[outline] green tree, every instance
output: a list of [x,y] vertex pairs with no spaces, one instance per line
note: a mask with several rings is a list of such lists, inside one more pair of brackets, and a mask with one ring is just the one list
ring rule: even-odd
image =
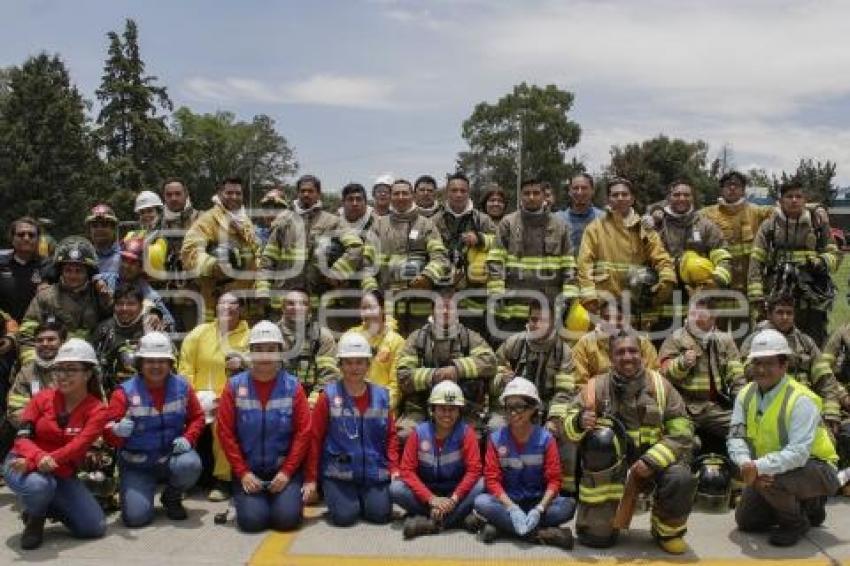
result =
[[573,174],[585,170],[575,159],[567,160],[566,152],[577,144],[582,130],[568,115],[573,105],[574,95],[570,92],[558,89],[555,85],[548,85],[543,88],[523,82],[493,104],[482,102],[475,107],[470,117],[463,122],[462,135],[470,149],[459,153],[457,161],[458,167],[471,177],[476,189],[489,182],[497,182],[512,196],[517,185],[517,162],[520,136],[522,140],[522,174],[523,178],[536,177],[551,183],[557,188],[564,184]]
[[109,46],[100,88],[95,92],[102,105],[97,118],[97,137],[108,167],[113,184],[119,189],[138,190],[155,186],[165,176],[169,174],[172,146],[165,114],[173,109],[165,87],[155,85],[158,77],[145,75],[145,65],[141,58],[138,41],[138,30],[135,22],[128,18],[122,37],[113,31],[108,33]]
[[85,211],[95,198],[103,195],[106,186],[100,162],[95,152],[85,114],[86,104],[76,87],[72,85],[65,64],[57,57],[42,53],[27,60],[21,67],[8,70],[7,94],[0,101],[0,200],[5,204],[0,210],[0,225],[7,226],[10,221],[23,215],[60,220],[53,231],[58,236],[81,231]]
[[624,146],[613,146],[611,150],[611,161],[605,172],[607,176],[627,178],[635,184],[637,205],[642,209],[647,205],[665,199],[668,184],[679,179],[686,180],[691,183],[697,194],[697,202],[713,202],[718,194],[717,182],[707,167],[708,145],[702,140],[691,142],[660,135],[654,138],[637,143],[631,143]]
[[172,126],[176,142],[175,165],[173,171],[186,181],[193,193],[195,200],[203,207],[215,192],[215,184],[231,174],[241,176],[255,205],[263,192],[259,187],[281,185],[285,178],[294,174],[298,168],[293,149],[283,135],[276,131],[274,120],[266,115],[256,115],[251,122],[238,121],[233,113],[220,111],[214,114],[196,114],[186,107],[181,107],[174,113]]
[[809,200],[815,202],[820,202],[829,207],[836,195],[838,187],[834,184],[837,168],[836,164],[828,159],[824,163],[808,158],[801,159],[796,169],[793,173],[782,172],[779,178],[774,177],[774,196],[778,196],[779,187],[789,182],[799,183],[805,191]]

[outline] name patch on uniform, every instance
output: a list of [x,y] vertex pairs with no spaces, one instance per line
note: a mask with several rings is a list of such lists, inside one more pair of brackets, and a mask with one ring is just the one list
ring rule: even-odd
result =
[[424,452],[429,452],[431,449],[431,445],[429,441],[427,440],[422,440],[420,444],[420,450]]
[[412,229],[409,233],[409,239],[413,240],[416,239],[417,239],[419,234],[418,229]]
[[503,445],[500,445],[497,450],[500,456],[505,456],[508,454],[508,450],[507,446]]
[[248,395],[248,391],[246,387],[244,386],[240,386],[237,391],[237,395],[241,397],[247,397]]
[[140,405],[141,403],[141,399],[139,395],[133,395],[131,399],[131,404],[136,405]]
[[339,396],[335,396],[333,400],[334,406],[339,407],[340,407],[343,405],[343,401],[341,397]]

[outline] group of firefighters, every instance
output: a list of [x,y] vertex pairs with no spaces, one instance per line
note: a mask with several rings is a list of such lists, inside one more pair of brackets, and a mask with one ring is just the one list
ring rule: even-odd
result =
[[737,527],[745,531],[769,531],[771,544],[788,547],[825,520],[826,498],[842,491],[850,456],[850,321],[826,337],[839,255],[824,207],[807,203],[803,187],[794,178],[782,186],[775,207],[753,205],[745,199],[746,177],[733,171],[721,178],[718,203],[698,210],[693,187],[685,179],[669,185],[666,199],[637,214],[633,183],[617,177],[606,184],[606,209],[594,207],[594,178],[582,173],[569,181],[567,209],[556,211],[550,186],[532,178],[521,183],[517,211],[506,213],[509,198],[499,186],[487,186],[476,204],[464,174],[451,174],[442,188],[430,175],[411,182],[384,176],[368,191],[356,182],[343,187],[340,211],[325,211],[318,177],[299,177],[291,203],[283,189],[268,190],[256,211],[245,208],[241,179],[223,179],[208,211],[194,210],[185,184],[175,178],[137,196],[131,230],[104,203],[92,207],[79,236],[64,238],[47,254],[42,223],[24,216],[8,227],[12,249],[0,257],[0,283],[3,476],[20,504],[24,525],[21,546],[29,550],[42,544],[45,520],[61,521],[78,538],[104,536],[106,510],[119,509],[128,528],[152,523],[158,484],[165,515],[174,521],[187,518],[183,496],[201,480],[217,502],[231,497],[238,528],[248,532],[298,529],[306,506],[324,499],[331,524],[386,523],[403,514],[405,539],[463,527],[487,542],[510,536],[570,550],[574,536],[588,547],[612,547],[637,508],[651,507],[651,533],[666,553],[684,554],[688,516],[695,507],[714,513],[734,508]]

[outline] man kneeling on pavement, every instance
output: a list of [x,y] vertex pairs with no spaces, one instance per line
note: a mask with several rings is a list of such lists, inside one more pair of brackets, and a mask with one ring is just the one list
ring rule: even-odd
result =
[[840,487],[836,472],[838,457],[822,418],[820,397],[788,375],[789,362],[793,354],[784,335],[773,329],[765,329],[754,335],[748,357],[753,379],[737,396],[732,414],[728,450],[731,460],[739,467],[745,486],[735,517],[739,529],[743,531],[767,531],[773,528],[768,542],[776,546],[792,546],[800,540],[810,527],[822,524],[826,516],[825,504],[827,496],[834,495]]

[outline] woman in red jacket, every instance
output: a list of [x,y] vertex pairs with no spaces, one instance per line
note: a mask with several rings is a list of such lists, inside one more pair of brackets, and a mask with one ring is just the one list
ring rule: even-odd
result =
[[99,538],[105,534],[105,518],[102,509],[88,489],[76,477],[77,469],[84,459],[91,444],[101,435],[108,418],[108,413],[101,399],[97,373],[97,359],[93,347],[83,340],[71,338],[60,348],[55,359],[56,388],[46,389],[37,394],[24,410],[17,439],[4,465],[5,478],[9,487],[18,497],[24,512],[25,527],[21,540],[22,549],[34,549],[42,544],[45,518],[49,516],[63,522],[77,538]]
[[[422,535],[435,534],[444,529],[458,526],[470,516],[475,498],[483,491],[482,468],[478,442],[474,428],[463,421],[460,414],[465,404],[462,389],[454,381],[442,381],[433,387],[429,399],[431,419],[416,426],[406,441],[400,466],[401,480],[392,481],[390,488],[392,500],[408,512],[403,531],[404,538],[409,539]],[[470,529],[477,527],[471,520],[468,524]]]

